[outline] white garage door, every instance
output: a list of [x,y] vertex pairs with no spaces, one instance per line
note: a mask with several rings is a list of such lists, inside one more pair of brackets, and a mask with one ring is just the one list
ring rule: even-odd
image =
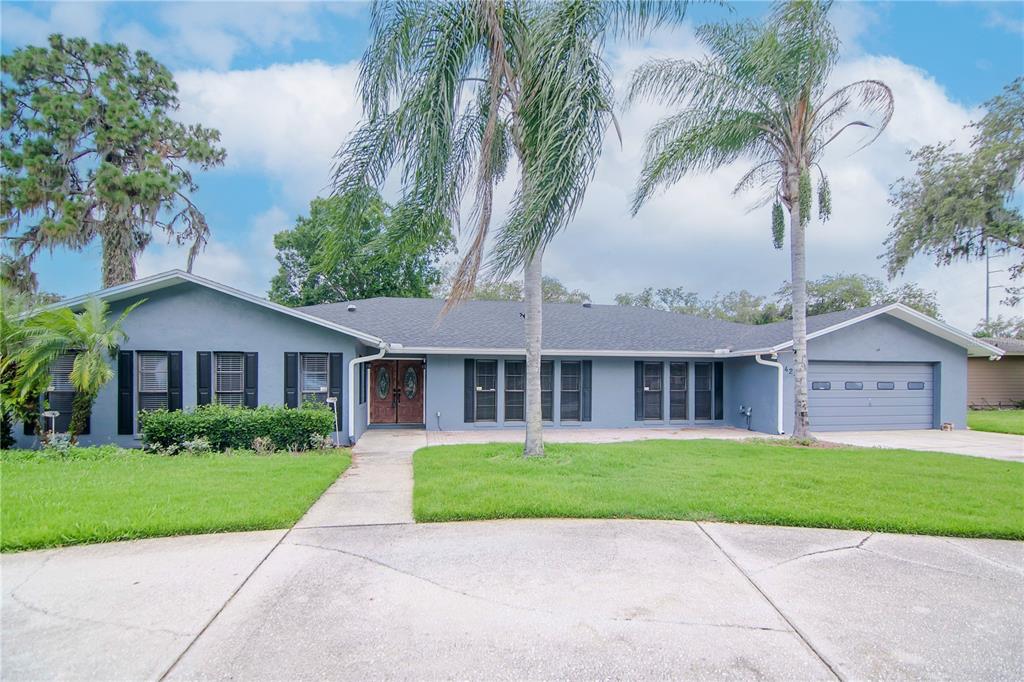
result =
[[933,427],[934,402],[933,393],[934,373],[932,363],[877,363],[811,362],[809,368],[809,406],[811,429],[816,432],[833,431],[913,429],[928,429]]

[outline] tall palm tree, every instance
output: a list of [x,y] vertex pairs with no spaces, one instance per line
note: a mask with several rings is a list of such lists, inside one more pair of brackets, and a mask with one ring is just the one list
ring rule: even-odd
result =
[[110,360],[115,357],[118,346],[127,338],[122,325],[124,320],[142,301],[129,306],[116,320],[110,320],[108,303],[92,297],[86,301],[81,312],[75,313],[69,308],[50,309],[33,316],[28,324],[28,343],[19,362],[22,392],[37,390],[56,358],[72,351],[75,355],[69,380],[75,389],[69,432],[73,441],[84,431],[99,390],[112,379],[114,373]]
[[[789,212],[791,256],[795,394],[795,438],[806,438],[809,430],[807,387],[805,228],[811,216],[812,170],[817,174],[819,219],[827,220],[832,210],[828,179],[820,164],[825,149],[846,130],[859,127],[868,131],[861,148],[875,140],[891,119],[894,103],[890,88],[878,80],[860,80],[828,92],[828,81],[838,56],[839,42],[827,16],[832,1],[802,0],[777,5],[766,21],[704,25],[696,32],[708,55],[696,60],[653,60],[635,71],[627,101],[650,100],[682,108],[659,122],[647,134],[643,169],[632,201],[634,215],[657,189],[671,186],[690,171],[711,171],[741,159],[752,159],[756,165],[739,181],[734,193],[758,184],[767,190],[760,205],[772,202],[772,233],[776,248],[782,248],[785,229],[783,207]],[[864,119],[851,115],[860,111]]]
[[[365,119],[339,151],[334,179],[334,192],[346,195],[364,185],[381,186],[395,166],[399,167],[403,194],[394,211],[390,239],[429,243],[449,237],[450,225],[458,225],[464,196],[472,190],[471,235],[455,276],[446,311],[471,293],[491,245],[487,266],[498,279],[523,271],[526,314],[526,455],[543,455],[541,404],[542,259],[547,244],[573,218],[593,174],[613,112],[613,89],[604,58],[605,37],[610,34],[636,38],[649,28],[682,17],[686,2],[575,0],[536,2],[525,0],[451,0],[447,2],[377,2],[372,11],[371,42],[361,62],[360,87]],[[495,184],[502,180],[513,158],[518,168],[517,188],[504,220],[491,239]],[[342,253],[328,245],[324,262],[328,268]]]

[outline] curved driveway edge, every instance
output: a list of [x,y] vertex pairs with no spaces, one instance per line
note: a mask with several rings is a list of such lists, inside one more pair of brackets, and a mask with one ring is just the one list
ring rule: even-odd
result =
[[887,678],[1020,679],[1024,669],[1024,543],[875,534],[847,531],[661,521],[522,520],[293,530],[174,669],[170,678],[354,679],[743,678],[804,679]]

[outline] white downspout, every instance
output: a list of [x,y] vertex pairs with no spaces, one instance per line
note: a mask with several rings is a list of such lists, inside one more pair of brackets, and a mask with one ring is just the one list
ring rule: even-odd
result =
[[382,358],[390,348],[387,343],[380,345],[378,354],[353,358],[349,364],[348,389],[348,423],[347,434],[350,445],[353,441],[354,437],[355,401],[356,401],[355,386],[356,366],[371,361]]
[[[759,354],[754,356],[755,361],[761,365],[773,367],[777,368],[777,430],[780,435],[784,433],[783,422],[783,380],[784,382],[783,365],[777,361],[764,360]],[[777,354],[773,356],[777,358]]]

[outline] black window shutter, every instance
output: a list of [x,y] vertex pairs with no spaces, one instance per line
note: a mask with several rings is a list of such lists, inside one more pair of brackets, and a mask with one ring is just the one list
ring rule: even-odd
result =
[[170,351],[168,354],[168,411],[182,410],[182,351]]
[[329,353],[329,360],[328,383],[328,395],[337,399],[334,407],[339,423],[341,419],[343,402],[342,398],[343,368],[343,353]]
[[643,392],[644,382],[643,368],[644,364],[642,361],[635,361],[634,365],[635,391],[635,412],[634,419],[637,421],[644,421],[644,396]]
[[248,408],[255,408],[258,404],[258,353],[254,352],[248,352],[244,354],[244,406]]
[[464,364],[464,422],[471,423],[475,421],[475,360],[470,358],[466,358]]
[[284,406],[293,408],[298,407],[298,354],[293,352],[285,352],[284,357]]
[[713,396],[714,404],[714,420],[722,420],[724,417],[724,403],[723,399],[724,383],[724,364],[721,360],[714,362],[714,392]]
[[212,353],[199,351],[196,355],[197,359],[196,366],[197,364],[197,405],[209,405],[212,401],[212,392],[211,388],[212,378]]
[[134,351],[119,351],[118,356],[118,435],[130,435],[134,433],[134,399],[133,390],[134,368]]
[[581,421],[591,421],[592,405],[592,361],[588,360],[584,360],[581,364]]

